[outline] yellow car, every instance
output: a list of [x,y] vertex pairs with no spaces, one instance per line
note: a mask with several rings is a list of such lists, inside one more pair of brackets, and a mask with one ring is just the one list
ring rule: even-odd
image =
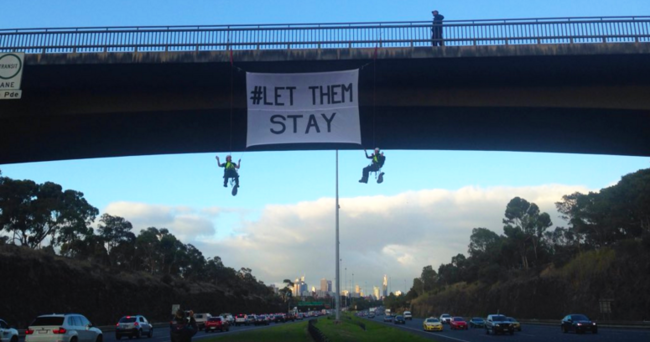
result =
[[439,319],[437,318],[431,317],[426,319],[423,323],[423,329],[426,331],[443,331],[443,325]]

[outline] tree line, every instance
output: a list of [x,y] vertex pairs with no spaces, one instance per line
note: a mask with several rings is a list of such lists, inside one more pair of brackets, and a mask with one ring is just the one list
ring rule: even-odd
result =
[[17,180],[2,176],[0,170],[0,233],[0,244],[12,244],[34,249],[45,249],[73,259],[86,260],[109,267],[125,271],[140,271],[162,277],[163,281],[170,282],[173,277],[210,282],[228,283],[242,289],[244,295],[251,293],[270,296],[274,292],[252,275],[252,270],[244,267],[238,270],[225,266],[219,256],[207,258],[193,244],[184,244],[165,228],[150,227],[135,234],[131,222],[124,218],[106,213],[99,217],[96,228],[92,227],[100,211],[87,202],[82,192],[71,190],[63,190],[61,185],[51,182],[39,184],[31,180]]
[[586,194],[578,192],[563,196],[555,205],[566,225],[550,230],[553,224],[549,214],[541,211],[537,205],[519,197],[514,198],[507,204],[504,214],[502,235],[481,226],[473,229],[466,255],[461,253],[451,258],[451,263],[441,264],[436,271],[431,265],[423,267],[420,277],[414,279],[410,291],[404,296],[393,298],[390,305],[397,307],[407,307],[411,300],[426,294],[433,295],[456,283],[479,283],[488,285],[522,275],[538,274],[548,267],[560,268],[584,253],[608,248],[615,249],[622,255],[643,251],[643,255],[637,260],[650,264],[650,169],[645,169],[624,176],[616,185]]

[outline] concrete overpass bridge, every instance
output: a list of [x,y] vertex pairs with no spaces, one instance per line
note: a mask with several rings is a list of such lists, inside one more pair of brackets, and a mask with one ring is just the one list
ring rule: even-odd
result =
[[[141,27],[32,29],[0,30],[0,52],[26,52],[21,100],[0,100],[0,164],[53,160],[152,154],[233,151],[245,150],[246,135],[245,72],[313,72],[360,68],[360,112],[363,146],[367,148],[408,149],[481,150],[587,153],[650,156],[650,17],[564,18],[458,21],[444,22],[445,47],[431,47],[429,22],[264,25],[243,26]],[[272,150],[360,148],[348,145],[278,145],[256,148]]]

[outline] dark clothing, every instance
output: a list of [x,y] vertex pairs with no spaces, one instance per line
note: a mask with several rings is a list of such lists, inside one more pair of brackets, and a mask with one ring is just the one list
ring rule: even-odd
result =
[[227,183],[229,178],[234,178],[235,180],[235,186],[239,188],[239,176],[236,170],[237,164],[231,162],[227,162],[223,164],[224,170],[224,187],[227,187]]
[[432,30],[432,46],[444,46],[443,35],[443,24],[444,16],[442,15],[438,14],[434,16]]
[[186,318],[179,318],[175,316],[170,323],[170,334],[171,342],[191,342],[192,337],[197,333],[198,329],[195,319],[192,317],[188,319]]
[[374,153],[369,157],[366,155],[368,159],[371,159],[372,161],[371,165],[368,166],[363,169],[363,173],[362,178],[359,182],[367,183],[370,171],[371,172],[375,172],[380,170],[383,165],[385,161],[385,157],[381,154],[375,155]]
[[239,187],[239,176],[236,170],[234,169],[225,169],[223,179],[224,177],[224,187],[227,187],[227,183],[229,178],[234,178],[235,180],[235,186],[238,187]]
[[374,164],[374,163],[368,166],[363,169],[363,175],[361,181],[361,182],[366,183],[367,183],[370,171],[371,172],[375,172],[380,170],[380,168],[379,164]]

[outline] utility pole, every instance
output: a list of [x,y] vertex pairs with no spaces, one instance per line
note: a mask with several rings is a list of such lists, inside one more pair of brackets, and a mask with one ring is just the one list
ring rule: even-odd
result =
[[335,218],[336,222],[336,242],[335,240],[336,248],[336,275],[335,279],[336,285],[336,303],[335,301],[336,311],[335,318],[337,322],[340,321],[340,260],[339,249],[340,245],[339,234],[339,190],[338,167],[338,150],[337,148],[336,153],[336,192],[335,210],[336,212]]

